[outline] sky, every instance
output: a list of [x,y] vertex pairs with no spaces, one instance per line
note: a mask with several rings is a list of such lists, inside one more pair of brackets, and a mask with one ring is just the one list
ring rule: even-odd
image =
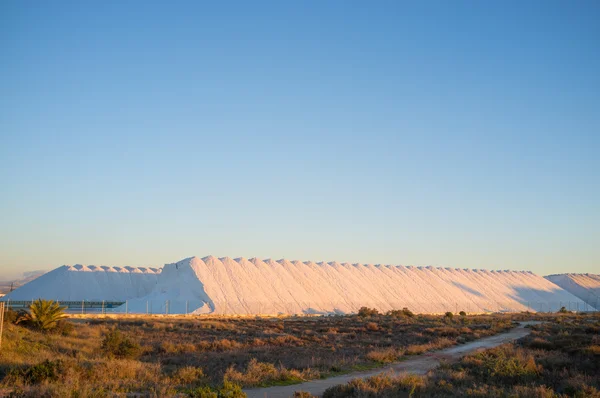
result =
[[26,271],[53,268],[65,264],[159,266],[193,256],[241,257],[526,270],[543,275],[566,272],[600,272],[600,3],[596,1],[425,1],[293,1],[211,2],[181,1],[25,2],[12,0],[0,2],[0,280]]

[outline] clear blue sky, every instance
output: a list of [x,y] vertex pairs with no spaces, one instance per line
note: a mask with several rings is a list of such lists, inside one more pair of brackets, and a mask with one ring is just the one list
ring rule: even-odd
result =
[[2,1],[0,9],[0,276],[76,263],[103,265],[160,265],[194,255],[231,256],[532,270],[541,274],[564,272],[600,272],[600,1],[538,1],[405,2],[391,1],[155,2],[151,1],[53,2]]

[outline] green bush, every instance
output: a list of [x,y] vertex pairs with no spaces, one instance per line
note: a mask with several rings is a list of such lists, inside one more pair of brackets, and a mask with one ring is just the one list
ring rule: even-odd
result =
[[61,307],[56,301],[48,300],[38,299],[29,306],[29,311],[20,313],[17,317],[17,323],[23,323],[41,331],[48,331],[55,328],[60,320],[65,317],[64,311],[66,307]]
[[451,320],[453,317],[453,313],[451,312],[446,312],[445,314],[445,318]]
[[515,384],[528,382],[536,378],[541,370],[540,366],[536,363],[534,357],[522,349],[518,349],[513,346],[508,345],[485,351],[471,357],[471,361],[467,363],[470,368],[471,373],[478,376],[478,380],[489,382]]
[[331,387],[326,390],[323,394],[323,398],[339,398],[358,397],[362,398],[381,397],[410,397],[425,386],[425,380],[422,376],[410,375],[405,376],[403,375],[396,376],[388,373],[384,373],[364,379],[359,378],[351,380],[348,384]]
[[58,379],[63,367],[63,362],[59,360],[52,361],[46,360],[21,371],[17,371],[19,376],[21,377],[26,384],[38,384],[44,382],[56,382]]
[[224,381],[223,386],[219,390],[219,398],[244,398],[248,396],[242,391],[241,386],[237,384],[226,381]]
[[414,317],[414,313],[411,311],[406,307],[405,307],[401,310],[391,310],[386,313],[386,316],[395,317],[393,318],[410,317],[410,318]]
[[403,307],[402,311],[403,315],[411,318],[415,316],[413,312],[406,307]]
[[276,367],[273,363],[260,362],[253,357],[248,363],[245,371],[240,371],[236,370],[234,365],[230,366],[227,370],[224,376],[224,380],[247,387],[263,387],[275,384],[294,384],[311,379],[315,379],[321,376],[320,372],[316,369],[306,368],[302,370],[292,369],[288,369],[282,366]]
[[105,335],[101,345],[102,350],[107,356],[123,359],[136,359],[141,353],[141,348],[139,344],[125,336],[117,329],[112,329]]
[[467,315],[465,311],[460,311],[459,314],[461,317],[465,317]]
[[204,387],[199,387],[189,391],[188,396],[192,398],[218,398],[218,392],[216,391],[212,388],[208,386],[202,386]]
[[70,336],[73,331],[75,327],[74,327],[73,323],[70,322],[65,320],[59,320],[56,325],[56,327],[51,331],[54,333],[60,334],[64,336]]
[[216,389],[209,386],[198,387],[198,388],[189,391],[188,396],[192,398],[246,398],[247,396],[242,390],[242,388],[238,385],[225,380],[223,384],[220,388]]
[[358,312],[358,316],[361,317],[369,317],[379,315],[379,313],[377,309],[365,307],[361,307]]

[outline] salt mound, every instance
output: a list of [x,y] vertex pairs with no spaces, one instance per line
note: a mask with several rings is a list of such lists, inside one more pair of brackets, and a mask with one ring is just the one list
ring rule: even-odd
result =
[[542,277],[529,272],[511,271],[464,270],[455,268],[411,267],[384,265],[289,261],[284,259],[278,261],[207,256],[203,258],[193,257],[165,266],[152,293],[128,302],[129,312],[147,312],[238,314],[341,314],[357,312],[360,307],[367,306],[383,311],[405,307],[419,313],[442,313],[448,311],[486,312],[509,311],[555,311],[568,302],[573,306],[583,306],[583,301]]
[[600,275],[596,274],[581,274],[570,273],[566,274],[561,274],[549,275],[544,278],[554,283],[575,296],[579,298],[586,303],[586,307],[579,309],[584,310],[589,307],[592,307],[597,309],[600,304]]
[[79,301],[83,300],[92,301],[124,301],[136,297],[144,296],[152,292],[157,282],[157,275],[161,272],[148,269],[141,269],[130,267],[125,268],[100,266],[86,266],[78,264],[72,266],[64,265],[45,274],[6,295],[3,299],[17,301],[22,300],[27,301],[40,298],[64,301]]
[[423,267],[302,261],[219,258],[209,256],[203,258],[191,257],[172,264],[166,264],[162,269],[73,265],[59,267],[9,294],[6,298],[13,300],[31,300],[37,298],[60,300],[127,301],[127,310],[132,313],[284,314],[339,314],[354,313],[364,306],[375,308],[382,312],[407,307],[417,313],[443,313],[447,311],[488,312],[517,311],[555,311],[562,307],[585,309],[582,299],[546,279],[531,272],[474,270],[455,268]]

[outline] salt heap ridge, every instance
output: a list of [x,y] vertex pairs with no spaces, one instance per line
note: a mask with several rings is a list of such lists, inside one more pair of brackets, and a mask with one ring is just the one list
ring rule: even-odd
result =
[[487,312],[510,311],[556,311],[566,303],[583,306],[582,300],[542,277],[528,271],[493,271],[478,269],[443,268],[340,263],[336,262],[306,262],[282,260],[267,260],[208,256],[203,258],[193,257],[165,266],[159,275],[155,289],[150,294],[128,301],[129,312],[145,313],[150,308],[155,313],[271,314],[338,314],[355,313],[363,305],[384,311],[406,307],[418,313],[442,313],[448,311]]
[[153,291],[157,283],[157,277],[162,269],[138,267],[129,267],[87,266],[78,264],[73,266],[65,265],[57,268],[39,277],[6,295],[3,299],[15,301],[22,300],[27,301],[40,298],[64,301],[123,301],[137,297],[145,296]]
[[592,307],[597,309],[600,304],[600,275],[596,274],[585,273],[585,274],[568,273],[566,274],[559,274],[549,275],[545,277],[548,280],[564,289],[585,302],[586,306],[582,309],[586,309]]

